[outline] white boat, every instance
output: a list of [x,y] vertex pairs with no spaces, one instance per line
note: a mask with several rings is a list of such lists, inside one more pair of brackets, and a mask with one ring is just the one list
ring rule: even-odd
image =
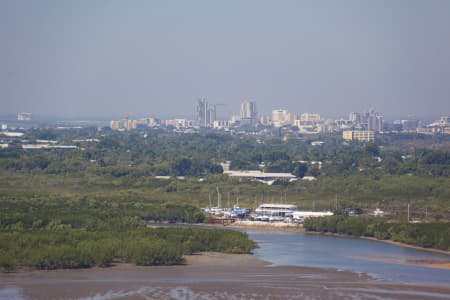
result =
[[384,211],[383,211],[378,208],[377,208],[373,211],[372,215],[377,216],[382,216],[384,215]]
[[316,217],[332,216],[334,212],[328,211],[317,212],[313,211],[297,211],[293,213],[293,219],[298,221],[299,222],[304,220],[305,218]]

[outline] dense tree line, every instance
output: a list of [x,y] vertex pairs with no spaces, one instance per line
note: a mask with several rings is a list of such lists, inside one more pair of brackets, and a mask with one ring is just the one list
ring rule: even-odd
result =
[[380,220],[376,218],[350,217],[339,215],[334,216],[305,219],[304,228],[308,231],[313,231],[326,233],[345,234],[360,237],[360,236],[373,237],[382,240],[391,240],[417,246],[428,248],[433,248],[450,251],[450,223],[418,223],[396,222],[388,222]]
[[[293,138],[285,141],[275,135],[256,138],[252,136],[209,132],[190,134],[184,134],[158,130],[150,130],[143,132],[120,133],[107,130],[99,131],[91,129],[77,130],[54,130],[44,129],[26,132],[26,137],[32,141],[42,138],[57,139],[60,143],[76,144],[80,150],[21,150],[20,145],[12,143],[10,149],[0,149],[0,169],[39,172],[58,174],[85,172],[102,175],[141,177],[159,175],[184,176],[203,176],[222,173],[221,161],[231,161],[231,169],[256,169],[263,165],[264,170],[270,172],[291,172],[301,177],[305,175],[330,176],[379,169],[388,174],[397,175],[407,174],[441,176],[450,176],[450,153],[447,146],[449,142],[445,139],[417,140],[416,136],[400,137],[383,137],[378,144],[371,143],[343,142],[339,135],[324,135],[316,138],[325,142],[320,146],[310,144],[315,138]],[[427,147],[427,142],[441,143],[442,149],[433,150]],[[312,163],[321,161],[323,168]]]
[[10,270],[18,266],[31,266],[39,269],[80,268],[95,266],[107,266],[115,262],[130,262],[143,265],[178,264],[183,262],[183,255],[199,251],[216,251],[232,253],[247,253],[256,246],[246,235],[238,232],[221,230],[166,228],[151,229],[146,227],[142,219],[175,222],[202,222],[205,216],[196,208],[188,205],[172,204],[158,204],[153,202],[125,200],[121,203],[114,201],[55,196],[29,196],[21,194],[4,196],[0,198],[2,209],[0,213],[0,264],[4,270]]
[[0,204],[0,267],[7,271],[23,266],[35,267],[39,269],[82,268],[94,266],[107,266],[117,262],[127,262],[145,265],[178,264],[183,263],[183,255],[201,251],[215,251],[231,253],[247,253],[257,245],[243,233],[226,230],[193,229],[173,228],[147,228],[145,220],[176,222],[201,223],[205,217],[198,208],[188,204],[146,199],[140,194],[121,190],[109,193],[104,189],[93,194],[71,193],[64,189],[56,193],[41,192],[36,188],[29,190],[22,187],[1,189]]
[[142,226],[134,227],[127,224],[120,224],[121,230],[114,230],[117,225],[95,230],[76,229],[62,226],[56,226],[39,229],[28,229],[18,226],[0,230],[0,267],[9,272],[19,266],[27,266],[39,269],[84,268],[95,266],[108,266],[116,262],[127,262],[139,265],[167,265],[180,264],[184,262],[183,255],[203,251],[212,251],[230,253],[249,253],[256,245],[244,233],[226,230],[206,229],[158,228],[146,228]]

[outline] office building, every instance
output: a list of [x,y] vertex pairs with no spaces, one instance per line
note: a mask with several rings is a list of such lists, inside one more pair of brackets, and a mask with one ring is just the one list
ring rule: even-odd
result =
[[203,127],[211,127],[216,119],[216,105],[210,105],[205,98],[202,98],[198,100],[196,110],[196,118],[198,126]]
[[137,125],[137,120],[123,119],[121,120],[111,120],[110,123],[110,128],[113,130],[123,131],[128,130],[136,129]]
[[369,115],[367,119],[367,128],[369,131],[382,132],[383,130],[383,120],[382,116],[376,115]]
[[279,109],[280,110],[273,110],[272,113],[272,122],[273,126],[277,127],[281,127],[292,123],[291,116],[291,115],[287,110],[283,110]]
[[343,139],[346,140],[352,140],[370,142],[374,142],[375,138],[375,133],[374,131],[362,130],[358,131],[360,130],[352,131],[343,131]]
[[300,117],[300,121],[304,122],[308,122],[315,123],[320,122],[321,118],[319,114],[309,113],[303,113]]
[[241,103],[240,116],[241,122],[245,124],[253,124],[256,122],[257,118],[256,103],[251,101],[245,101]]
[[361,114],[357,112],[350,112],[349,116],[349,120],[353,123],[355,123],[353,124],[361,123]]

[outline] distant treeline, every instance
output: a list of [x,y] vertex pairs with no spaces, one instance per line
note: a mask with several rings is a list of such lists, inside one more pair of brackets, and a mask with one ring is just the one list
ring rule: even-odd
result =
[[[23,150],[19,140],[10,144],[9,148],[0,149],[0,170],[11,170],[41,172],[49,174],[64,174],[81,172],[118,177],[129,176],[135,178],[159,175],[184,176],[205,176],[224,172],[219,162],[231,161],[231,169],[259,169],[262,165],[265,172],[290,172],[301,178],[305,175],[320,176],[334,176],[376,169],[392,175],[413,174],[417,175],[450,176],[450,153],[448,149],[450,142],[450,136],[433,137],[414,135],[390,135],[382,136],[377,143],[343,142],[341,135],[324,135],[316,137],[290,138],[286,141],[279,136],[280,132],[267,133],[267,136],[235,135],[217,132],[209,132],[190,134],[183,134],[158,130],[150,130],[120,133],[106,129],[99,131],[92,129],[77,130],[58,130],[44,129],[27,131],[23,137],[31,142],[41,139],[57,140],[62,143],[80,146],[79,150]],[[314,147],[311,143],[315,139],[323,141],[322,145]],[[429,143],[442,150],[429,149]],[[324,162],[321,166],[312,162]]]
[[363,236],[368,237],[373,237],[382,240],[390,240],[416,246],[439,249],[449,251],[450,249],[450,223],[414,223],[398,222],[392,223],[383,221],[376,218],[352,217],[338,215],[329,217],[309,218],[304,221],[304,228],[308,231],[339,234],[345,234],[359,237]]

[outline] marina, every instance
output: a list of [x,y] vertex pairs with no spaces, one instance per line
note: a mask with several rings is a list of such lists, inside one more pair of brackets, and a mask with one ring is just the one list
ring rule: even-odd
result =
[[[203,213],[209,214],[208,223],[213,224],[228,224],[236,222],[234,221],[247,222],[254,222],[262,222],[272,224],[278,224],[282,223],[289,224],[295,223],[296,224],[302,224],[305,218],[316,217],[330,216],[334,213],[330,211],[304,211],[298,210],[298,205],[288,204],[280,204],[268,203],[259,205],[252,214],[250,208],[242,208],[235,204],[232,208],[220,208],[220,195],[218,195],[218,202],[216,207],[209,206],[201,209]],[[234,220],[231,222],[227,220]]]

